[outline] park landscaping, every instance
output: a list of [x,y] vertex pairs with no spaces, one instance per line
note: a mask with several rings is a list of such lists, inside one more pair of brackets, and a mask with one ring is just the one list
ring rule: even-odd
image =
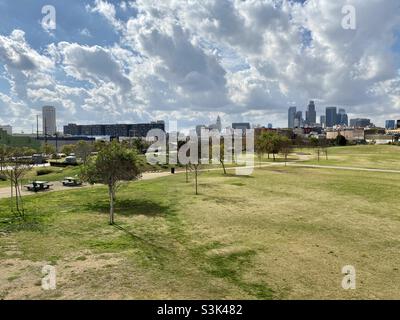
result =
[[320,161],[317,160],[317,148],[300,149],[303,151],[310,153],[312,156],[307,163],[312,164],[319,164],[332,166],[344,166],[366,168],[377,169],[400,170],[400,147],[396,145],[359,145],[355,146],[333,147],[328,149],[328,160],[325,159],[325,154],[320,154]]
[[[29,299],[295,299],[399,299],[400,263],[400,216],[398,209],[400,202],[394,193],[400,181],[400,174],[394,173],[347,171],[329,169],[282,166],[256,167],[254,174],[248,177],[235,176],[231,170],[225,175],[220,171],[201,172],[199,178],[199,195],[195,197],[193,181],[186,183],[184,173],[152,180],[123,183],[118,191],[115,205],[116,225],[108,225],[108,211],[107,186],[39,194],[24,198],[27,215],[26,221],[13,221],[9,212],[7,198],[0,201],[0,299],[24,298]],[[352,152],[360,158],[356,166],[373,164],[375,158],[387,151],[386,159],[396,159],[398,150],[396,146],[364,146],[330,150],[329,155],[346,157]],[[41,269],[46,263],[57,267],[57,290],[44,292],[41,287]],[[354,265],[357,272],[357,290],[342,290],[341,283],[344,275],[340,272],[345,265]],[[320,160],[321,165],[332,160]]]

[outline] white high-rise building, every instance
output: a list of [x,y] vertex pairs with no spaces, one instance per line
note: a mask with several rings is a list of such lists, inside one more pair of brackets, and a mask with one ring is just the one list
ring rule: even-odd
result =
[[44,106],[42,109],[43,134],[45,135],[49,135],[51,136],[56,134],[56,111],[55,107],[51,106]]

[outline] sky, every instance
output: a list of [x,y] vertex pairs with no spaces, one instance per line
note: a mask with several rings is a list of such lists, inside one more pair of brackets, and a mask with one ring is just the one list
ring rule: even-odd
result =
[[[350,118],[361,117],[371,118],[376,125],[383,126],[386,119],[400,119],[400,1],[396,0],[298,0],[138,0],[134,1],[88,0],[0,0],[0,124],[11,124],[15,131],[31,132],[36,126],[36,117],[44,104],[57,107],[57,125],[60,130],[67,123],[91,124],[96,123],[138,123],[156,120],[177,121],[180,129],[191,129],[197,124],[211,124],[220,114],[224,127],[234,122],[247,121],[257,125],[287,126],[287,108],[293,105],[304,111],[309,100],[316,100],[317,115],[323,114],[326,106],[335,106],[346,109]],[[355,8],[355,29],[344,29],[341,22],[347,14],[341,11],[346,4]],[[47,19],[49,11],[42,12],[43,7],[49,5],[55,8],[55,21]]]

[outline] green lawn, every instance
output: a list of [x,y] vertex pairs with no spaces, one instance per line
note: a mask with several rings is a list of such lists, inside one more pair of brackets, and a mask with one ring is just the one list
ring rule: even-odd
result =
[[311,164],[328,165],[343,166],[358,167],[383,169],[400,170],[400,147],[393,145],[359,145],[357,146],[335,147],[328,149],[328,160],[325,159],[325,155],[321,155],[320,162],[317,161],[317,155],[315,149],[304,149],[303,151],[308,152],[312,154],[312,160],[307,162]]
[[[70,166],[65,168],[49,167],[35,167],[30,170],[26,175],[22,181],[23,185],[33,180],[59,181],[63,180],[64,177],[79,175],[80,170],[79,167],[74,167]],[[50,170],[51,172],[44,175],[38,176],[37,171],[40,170]],[[9,181],[0,181],[0,188],[9,186]]]
[[[26,223],[10,223],[7,199],[0,200],[0,298],[11,299],[15,298],[132,299],[249,299],[380,298],[399,299],[400,267],[400,227],[399,198],[393,194],[400,182],[400,175],[381,173],[286,167],[256,169],[254,177],[223,176],[222,171],[202,173],[200,177],[200,195],[195,197],[193,184],[186,184],[184,174],[122,185],[118,194],[117,218],[120,228],[108,226],[106,191],[105,187],[40,194],[24,198],[29,217]],[[42,266],[48,262],[57,266],[58,289],[54,291],[42,291],[40,284]],[[341,288],[341,268],[346,265],[355,265],[357,272],[357,290],[346,291]]]

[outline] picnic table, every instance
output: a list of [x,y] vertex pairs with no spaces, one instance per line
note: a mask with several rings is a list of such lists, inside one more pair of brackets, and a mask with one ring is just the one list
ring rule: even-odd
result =
[[53,184],[50,184],[46,181],[33,181],[32,183],[24,186],[28,191],[38,192],[39,191],[49,190],[52,185]]
[[72,186],[70,187],[77,186],[81,186],[82,184],[82,183],[80,179],[75,177],[66,177],[62,182],[63,186]]

